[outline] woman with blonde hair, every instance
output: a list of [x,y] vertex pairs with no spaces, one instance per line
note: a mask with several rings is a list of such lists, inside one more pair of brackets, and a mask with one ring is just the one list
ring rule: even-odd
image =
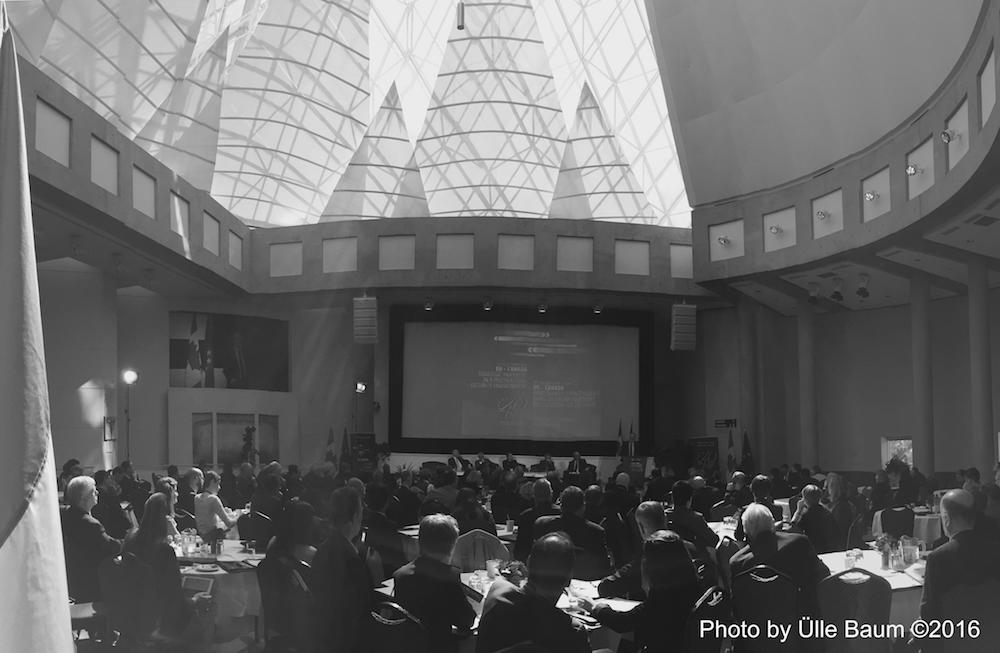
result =
[[850,499],[850,490],[846,479],[835,471],[827,474],[824,487],[827,497],[825,504],[832,514],[837,527],[836,542],[843,543],[847,549],[861,546],[863,531],[860,523],[852,529],[859,513]]

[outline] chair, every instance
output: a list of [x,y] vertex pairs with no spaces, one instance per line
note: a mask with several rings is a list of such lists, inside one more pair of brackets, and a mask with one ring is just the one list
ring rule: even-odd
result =
[[315,630],[313,622],[314,600],[304,578],[312,570],[308,564],[285,556],[271,556],[264,559],[258,566],[256,571],[261,595],[261,604],[263,615],[263,635],[269,651],[282,652],[311,653],[312,641]]
[[102,561],[98,567],[98,579],[102,595],[101,612],[106,619],[109,629],[119,633],[118,645],[126,648],[141,647],[153,644],[153,634],[157,627],[159,618],[156,600],[154,574],[152,568],[129,552]]
[[372,622],[371,629],[371,636],[368,640],[371,644],[371,651],[405,651],[409,653],[430,653],[428,637],[423,625],[419,619],[396,603],[387,601],[377,604],[371,613]]
[[[887,580],[862,568],[852,568],[830,576],[820,582],[818,588],[820,616],[829,623],[843,624],[849,618],[861,623],[880,624],[889,624],[892,596],[892,589]],[[838,638],[825,640],[825,653],[889,653],[892,649],[892,641],[885,639],[845,638],[841,627]]]
[[[964,619],[967,625],[972,620],[978,620],[982,632],[974,639],[969,637],[954,641],[955,645],[949,650],[960,650],[964,653],[983,653],[997,650],[997,643],[1000,639],[1000,602],[996,601],[1000,593],[1000,579],[993,578],[975,585],[959,585],[946,592],[942,598],[944,608],[942,619],[956,623]],[[956,638],[959,631],[956,627]]]
[[863,544],[867,521],[865,514],[859,513],[853,519],[849,527],[845,546],[845,550],[850,550],[854,548],[860,548]]
[[732,538],[727,535],[722,537],[716,547],[716,557],[719,576],[724,588],[731,594],[732,590],[732,581],[730,567],[731,557],[741,550],[742,546]]
[[709,521],[717,522],[721,521],[726,517],[732,516],[737,512],[738,508],[735,504],[730,503],[725,500],[721,500],[712,506],[710,513],[710,517]]
[[685,631],[686,646],[683,650],[689,653],[719,653],[726,638],[717,638],[712,633],[702,636],[700,628],[701,621],[705,620],[715,623],[729,624],[732,617],[730,602],[727,597],[726,591],[719,587],[710,587],[695,604],[688,618]]
[[452,559],[454,564],[464,572],[470,572],[481,569],[486,569],[486,560],[497,559],[505,561],[510,560],[510,554],[504,542],[494,535],[481,530],[476,529],[460,536],[457,541]]
[[801,642],[797,636],[798,610],[797,604],[798,590],[793,581],[786,575],[766,565],[758,565],[751,569],[740,573],[733,578],[732,584],[734,620],[758,625],[763,633],[769,620],[774,623],[792,625],[791,634],[787,642],[782,643],[776,639],[763,637],[755,639],[738,640],[736,650],[742,653],[768,653],[780,651],[784,653],[800,650]]
[[185,510],[175,507],[175,521],[178,532],[182,532],[189,529],[196,530],[196,521],[194,515],[193,515]]
[[897,538],[907,535],[912,537],[914,526],[914,513],[910,508],[902,507],[882,510],[881,515],[882,531]]

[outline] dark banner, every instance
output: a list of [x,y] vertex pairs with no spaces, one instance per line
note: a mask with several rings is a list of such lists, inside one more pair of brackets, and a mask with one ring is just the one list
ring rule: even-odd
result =
[[693,466],[699,469],[709,477],[713,475],[713,472],[719,473],[719,445],[718,438],[714,437],[705,437],[703,438],[695,438],[688,441],[693,449]]

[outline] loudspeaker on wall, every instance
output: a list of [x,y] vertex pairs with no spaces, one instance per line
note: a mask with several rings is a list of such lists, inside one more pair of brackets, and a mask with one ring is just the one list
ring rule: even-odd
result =
[[696,315],[697,307],[692,304],[673,304],[671,314],[671,334],[670,347],[672,351],[694,351],[696,344]]

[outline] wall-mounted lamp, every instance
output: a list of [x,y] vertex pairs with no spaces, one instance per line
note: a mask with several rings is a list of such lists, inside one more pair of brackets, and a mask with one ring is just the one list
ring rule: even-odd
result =
[[825,220],[830,217],[831,214],[827,211],[823,210],[818,210],[816,213],[816,218],[821,221]]
[[725,236],[721,236],[717,238],[717,242],[721,245],[724,246],[728,246],[731,242],[729,238]]
[[456,26],[458,30],[465,30],[465,7],[464,3],[460,0],[457,5],[456,12]]
[[138,382],[138,373],[133,369],[129,368],[122,371],[122,379],[125,384],[130,386]]
[[879,193],[872,191],[866,191],[863,196],[865,201],[871,203],[877,201],[879,197]]
[[493,300],[489,297],[485,297],[483,301],[482,306],[483,310],[488,312],[492,310],[494,305]]
[[593,313],[596,315],[600,315],[603,311],[603,305],[600,303],[595,303],[592,308]]
[[911,177],[922,173],[923,171],[922,169],[913,164],[908,164],[905,169],[905,174]]
[[948,144],[955,140],[960,139],[960,134],[951,129],[946,129],[941,132],[940,135],[941,140],[946,144]]
[[540,302],[537,306],[537,310],[539,314],[545,314],[547,311],[547,304],[544,302]]
[[868,287],[871,279],[867,273],[861,273],[858,277],[858,287],[856,291],[857,296],[863,299],[866,299],[870,297],[870,293]]
[[842,278],[838,277],[833,278],[833,287],[834,289],[830,296],[831,300],[839,302],[844,302],[844,297],[842,293],[843,285],[844,282]]
[[774,235],[778,235],[782,233],[783,231],[782,227],[778,225],[774,224],[769,227],[769,232]]
[[427,298],[426,298],[424,303],[423,308],[426,311],[432,311],[434,307],[434,301],[429,297]]
[[362,394],[366,391],[367,387],[365,383],[361,381],[356,382],[355,392],[358,394]]

